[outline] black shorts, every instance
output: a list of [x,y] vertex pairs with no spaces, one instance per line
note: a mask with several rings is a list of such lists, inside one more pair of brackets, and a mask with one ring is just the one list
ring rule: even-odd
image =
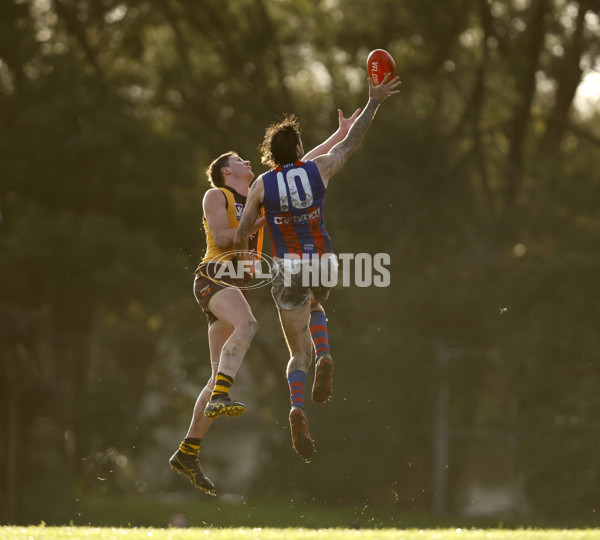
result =
[[221,267],[221,263],[208,262],[198,267],[194,281],[194,295],[198,303],[206,314],[209,326],[218,319],[210,310],[208,305],[212,297],[218,292],[231,287],[239,288],[242,292],[248,301],[248,293],[246,287],[248,283],[246,280],[233,278],[225,274],[216,279],[215,275]]
[[[310,302],[311,292],[314,300],[321,303],[326,301],[330,292],[334,285],[325,285],[320,283],[314,284],[309,280],[308,281],[302,271],[291,273],[285,270],[285,261],[276,261],[274,271],[275,277],[272,282],[272,295],[276,305],[281,310],[289,310],[301,308]],[[337,259],[334,257],[335,270],[336,282],[337,280]]]

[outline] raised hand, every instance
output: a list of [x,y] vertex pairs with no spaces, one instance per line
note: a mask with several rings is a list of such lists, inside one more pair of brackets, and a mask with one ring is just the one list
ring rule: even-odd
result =
[[339,131],[345,135],[350,129],[356,120],[358,116],[361,111],[361,108],[358,108],[350,118],[345,119],[341,109],[338,109],[338,113]]
[[389,80],[391,75],[389,72],[384,78],[381,84],[375,86],[370,77],[368,78],[369,88],[369,98],[375,100],[380,103],[390,96],[400,92],[396,89],[401,83],[399,76],[395,76],[393,79]]

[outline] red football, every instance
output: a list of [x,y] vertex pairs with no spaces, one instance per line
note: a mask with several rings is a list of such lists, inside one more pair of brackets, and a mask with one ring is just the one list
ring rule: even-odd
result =
[[371,51],[367,59],[366,68],[367,66],[367,73],[375,85],[379,85],[383,80],[387,73],[391,73],[391,76],[388,81],[396,75],[396,66],[393,58],[390,53],[382,49],[378,49]]

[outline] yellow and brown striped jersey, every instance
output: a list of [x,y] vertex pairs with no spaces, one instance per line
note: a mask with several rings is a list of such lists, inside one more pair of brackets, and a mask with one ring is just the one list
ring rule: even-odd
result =
[[[229,186],[217,187],[224,195],[226,199],[226,206],[230,228],[237,228],[246,203],[247,198]],[[212,235],[205,217],[203,217],[203,224],[205,232],[207,249],[201,263],[201,265],[211,261],[218,261],[224,263],[233,259],[235,255],[232,248],[225,250],[221,250],[217,245]],[[255,250],[259,259],[262,252],[263,230],[262,227],[258,232],[252,235],[249,240],[249,250]]]

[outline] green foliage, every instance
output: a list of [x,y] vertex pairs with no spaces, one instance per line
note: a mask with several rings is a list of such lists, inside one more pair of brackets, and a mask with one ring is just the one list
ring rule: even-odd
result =
[[[204,249],[201,220],[206,165],[224,150],[235,149],[260,171],[257,149],[266,125],[283,112],[295,112],[301,121],[306,149],[316,145],[335,128],[337,107],[348,115],[367,101],[364,63],[371,48],[386,48],[394,55],[402,81],[401,94],[383,104],[363,145],[330,184],[326,220],[337,253],[390,253],[392,284],[388,289],[337,288],[327,305],[336,371],[334,402],[308,411],[319,454],[308,469],[291,451],[287,429],[288,398],[283,376],[287,353],[267,290],[256,290],[251,303],[262,327],[247,358],[244,391],[258,412],[243,429],[258,437],[252,481],[226,489],[311,498],[316,488],[327,501],[374,504],[400,511],[428,511],[433,501],[433,438],[440,376],[434,353],[439,342],[466,352],[451,368],[450,428],[500,431],[514,440],[513,466],[523,501],[512,512],[594,521],[598,497],[598,296],[599,189],[598,111],[577,111],[573,99],[587,67],[597,63],[597,16],[590,2],[547,0],[516,2],[457,0],[443,2],[373,0],[367,8],[357,1],[124,1],[58,0],[43,2],[9,0],[0,4],[0,342],[3,387],[0,458],[13,464],[16,475],[0,472],[1,520],[26,523],[39,516],[29,493],[47,494],[65,479],[49,513],[63,520],[78,497],[91,493],[173,493],[184,487],[155,474],[183,433],[197,393],[210,373],[203,317],[191,294],[192,273]],[[232,442],[232,433],[218,425],[202,444],[218,483],[230,466],[220,450]],[[460,479],[469,476],[469,459],[452,446],[448,510],[461,513]]]

